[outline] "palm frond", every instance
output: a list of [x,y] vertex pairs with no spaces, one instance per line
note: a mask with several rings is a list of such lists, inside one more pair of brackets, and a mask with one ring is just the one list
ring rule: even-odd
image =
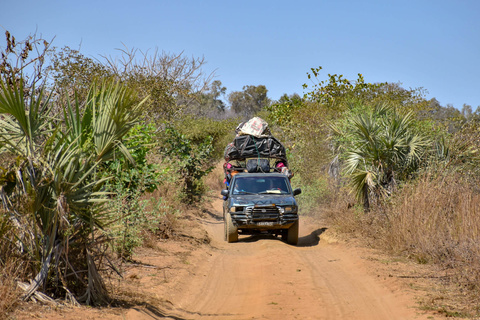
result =
[[373,171],[361,170],[357,170],[351,174],[350,185],[352,187],[352,191],[356,197],[360,201],[364,201],[368,193],[371,190],[378,187],[378,183],[377,181],[378,175]]
[[97,161],[107,161],[113,159],[115,151],[117,147],[130,161],[134,161],[127,149],[123,147],[121,140],[126,134],[138,121],[141,114],[141,107],[148,97],[137,103],[132,92],[118,83],[103,83],[99,93],[95,86],[90,93],[87,108],[92,108],[93,139],[97,156]]
[[369,203],[368,194],[375,194],[380,197],[389,193],[386,189],[390,190],[396,176],[406,177],[416,170],[430,143],[428,139],[422,135],[415,133],[413,113],[401,114],[395,110],[394,106],[385,103],[377,105],[373,109],[362,108],[368,112],[353,115],[349,120],[350,127],[342,131],[350,131],[351,142],[345,153],[345,173],[350,179],[351,185],[358,199],[363,199],[365,205]]
[[[4,143],[9,145],[11,150],[28,157],[32,157],[36,152],[37,147],[35,144],[50,124],[50,114],[53,106],[50,102],[51,95],[44,98],[44,89],[43,87],[36,91],[32,88],[32,92],[38,93],[25,98],[24,93],[23,81],[19,81],[20,85],[16,85],[16,81],[12,81],[12,85],[8,85],[2,80],[0,80],[0,114],[4,114],[1,120],[2,129],[0,134]],[[9,143],[7,142],[9,138],[13,140]]]

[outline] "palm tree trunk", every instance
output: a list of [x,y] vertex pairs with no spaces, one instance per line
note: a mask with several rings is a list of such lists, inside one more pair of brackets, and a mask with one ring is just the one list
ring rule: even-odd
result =
[[367,184],[366,183],[363,187],[363,204],[364,212],[368,212],[370,207],[369,194],[369,189]]

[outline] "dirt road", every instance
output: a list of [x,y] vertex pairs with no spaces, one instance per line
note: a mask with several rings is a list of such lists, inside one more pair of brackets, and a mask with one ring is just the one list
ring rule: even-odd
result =
[[301,224],[299,246],[291,246],[273,237],[241,236],[238,243],[227,244],[223,239],[223,222],[221,218],[221,200],[214,200],[212,218],[201,221],[212,239],[212,244],[215,249],[208,258],[198,262],[194,276],[183,279],[175,290],[168,298],[173,306],[171,314],[173,319],[361,319],[435,319],[430,315],[423,314],[414,308],[416,302],[402,290],[388,281],[383,281],[371,270],[371,266],[359,256],[357,250],[340,244],[330,243],[322,238],[325,228],[310,222]]
[[[184,235],[189,241],[169,240],[139,251],[135,258],[138,263],[129,266],[119,284],[125,294],[131,297],[123,307],[103,308],[90,308],[84,307],[36,310],[27,309],[18,315],[17,319],[45,318],[54,320],[65,319],[81,320],[92,319],[116,320],[120,319],[137,320],[166,319],[180,320],[189,319],[240,320],[247,319],[298,319],[367,320],[442,319],[440,315],[419,311],[414,297],[415,289],[408,290],[403,280],[410,277],[412,286],[425,285],[412,266],[395,270],[395,262],[387,262],[372,258],[372,251],[335,241],[322,223],[314,219],[301,218],[299,245],[291,246],[274,237],[240,236],[239,242],[228,244],[223,239],[222,200],[215,197],[204,217],[192,223],[184,229],[197,234]],[[205,230],[211,240],[210,245],[202,244],[201,239],[206,239]]]

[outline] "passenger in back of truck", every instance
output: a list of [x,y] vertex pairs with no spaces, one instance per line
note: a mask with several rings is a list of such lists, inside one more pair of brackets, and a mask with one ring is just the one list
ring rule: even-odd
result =
[[285,164],[285,162],[281,160],[279,160],[275,162],[275,169],[276,171],[286,175],[289,179],[289,180],[293,177],[293,173],[289,170]]

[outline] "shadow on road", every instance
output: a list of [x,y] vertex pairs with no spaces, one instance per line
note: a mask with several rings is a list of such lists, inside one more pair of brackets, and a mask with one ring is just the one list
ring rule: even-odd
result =
[[217,221],[223,221],[223,215],[219,214],[215,211],[210,210],[206,209],[204,209],[203,212],[204,213],[206,214]]
[[302,237],[300,237],[297,246],[300,247],[309,247],[318,245],[320,240],[320,235],[325,232],[328,229],[324,227],[325,228],[320,228],[314,231],[310,234],[306,236]]
[[139,318],[140,319],[147,319],[158,320],[162,319],[179,320],[184,320],[191,319],[191,316],[195,316],[195,318],[209,316],[209,317],[216,316],[223,316],[225,317],[234,315],[232,314],[207,314],[195,312],[190,312],[186,310],[178,309],[190,315],[185,318],[169,313],[159,309],[152,305],[147,304],[142,307],[136,306],[132,308],[141,315],[140,317],[136,316],[135,319]]
[[[119,309],[123,309],[123,317],[125,320],[125,315],[130,312],[130,315],[126,318],[141,319],[148,319],[157,320],[161,319],[180,320],[185,320],[190,319],[190,317],[186,318],[171,314],[167,311],[161,309],[149,303],[145,303],[141,305],[133,304],[129,302],[121,300],[116,300],[113,302],[119,305]],[[133,314],[131,313],[133,310]]]
[[[310,247],[318,245],[320,241],[320,235],[328,229],[324,227],[325,228],[320,228],[312,232],[306,236],[300,237],[298,242],[297,247]],[[253,235],[247,237],[243,237],[239,238],[239,242],[256,242],[260,240],[264,241],[265,240],[272,240],[281,241],[280,237],[275,237],[274,235],[266,234],[259,234]]]
[[247,237],[245,237],[239,238],[239,242],[256,242],[260,240],[276,240],[280,241],[281,240],[273,235],[267,234],[257,234],[255,235],[251,235]]
[[185,320],[188,318],[184,318],[172,315],[165,313],[161,310],[151,305],[148,304],[142,308],[137,307],[133,308],[135,310],[146,318],[155,319],[163,319],[167,318],[168,319],[181,320]]

